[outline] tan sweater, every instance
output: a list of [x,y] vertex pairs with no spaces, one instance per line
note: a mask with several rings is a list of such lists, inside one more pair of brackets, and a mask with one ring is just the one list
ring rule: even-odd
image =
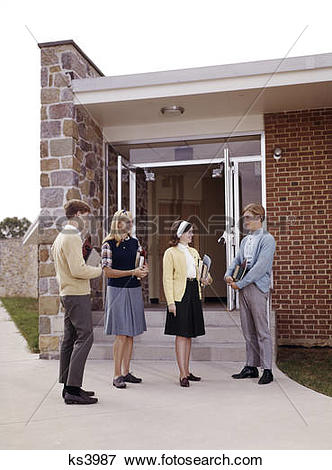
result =
[[71,295],[85,295],[90,294],[91,290],[90,285],[90,279],[99,277],[102,273],[102,268],[90,266],[86,265],[82,252],[82,241],[78,231],[75,234],[74,230],[73,233],[59,233],[56,238],[51,248],[51,252],[54,260],[57,281],[59,285],[60,296]]
[[[163,258],[163,286],[166,299],[167,305],[174,304],[174,301],[181,301],[186,288],[187,270],[187,265],[184,252],[176,246],[166,249]],[[189,247],[190,252],[194,258],[196,270],[196,277],[199,281],[198,260],[201,259],[197,250],[193,247]],[[202,298],[201,287],[199,283],[199,297]],[[212,283],[212,278],[209,273],[208,277]]]

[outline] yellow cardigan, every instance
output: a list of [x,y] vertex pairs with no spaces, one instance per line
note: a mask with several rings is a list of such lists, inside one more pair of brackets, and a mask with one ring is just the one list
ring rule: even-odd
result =
[[[176,247],[171,247],[166,250],[163,257],[163,286],[167,303],[168,306],[176,301],[181,301],[185,291],[187,275],[187,267],[185,253],[180,248]],[[197,250],[193,247],[189,247],[190,252],[194,258],[196,269],[196,277],[199,281],[198,260],[201,259]],[[201,288],[199,283],[199,297],[202,299]],[[209,280],[212,282],[212,278],[209,273]]]

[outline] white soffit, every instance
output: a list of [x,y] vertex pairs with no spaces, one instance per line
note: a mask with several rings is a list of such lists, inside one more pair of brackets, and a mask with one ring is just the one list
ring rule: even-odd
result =
[[135,125],[151,123],[168,122],[160,112],[162,106],[173,104],[180,105],[185,108],[184,116],[175,119],[190,121],[195,120],[217,119],[221,117],[263,113],[332,106],[332,53],[310,56],[296,57],[283,60],[279,59],[208,67],[130,75],[73,80],[74,101],[76,105],[84,105],[92,114],[102,127]]

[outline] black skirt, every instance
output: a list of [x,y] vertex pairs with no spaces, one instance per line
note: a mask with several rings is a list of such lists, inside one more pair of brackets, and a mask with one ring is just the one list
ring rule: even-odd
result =
[[176,316],[171,313],[167,307],[166,321],[164,334],[188,337],[194,337],[204,335],[205,331],[204,320],[201,301],[199,297],[199,291],[197,278],[193,280],[187,280],[185,292],[182,298],[181,302],[175,301],[176,309]]

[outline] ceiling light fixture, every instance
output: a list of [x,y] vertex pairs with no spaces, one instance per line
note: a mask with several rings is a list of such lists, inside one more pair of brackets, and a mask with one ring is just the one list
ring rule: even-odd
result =
[[172,105],[174,106],[166,106],[161,108],[161,110],[160,110],[163,115],[170,116],[178,116],[183,114],[185,110],[182,106]]

